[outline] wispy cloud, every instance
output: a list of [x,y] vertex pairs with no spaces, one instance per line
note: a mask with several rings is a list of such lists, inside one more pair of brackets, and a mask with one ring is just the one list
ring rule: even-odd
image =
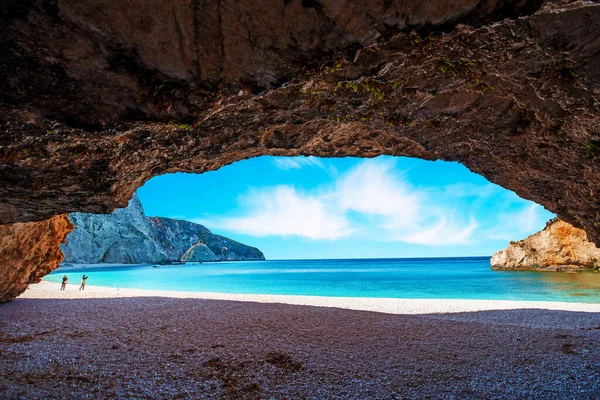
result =
[[519,210],[514,212],[507,212],[498,214],[498,223],[492,228],[485,232],[490,239],[514,240],[523,239],[528,235],[534,233],[540,225],[549,219],[549,213],[544,210],[539,204],[528,204]]
[[396,228],[414,226],[417,222],[423,200],[422,196],[417,190],[411,190],[402,178],[394,172],[394,163],[390,161],[367,160],[339,179],[335,189],[335,194],[341,209],[385,218],[385,223]]
[[[243,215],[214,219],[210,224],[229,231],[256,236],[295,236],[313,239],[335,239],[351,236],[360,236],[367,231],[384,241],[388,240],[435,246],[469,243],[479,225],[472,215],[464,221],[454,217],[456,211],[443,205],[443,201],[429,191],[412,187],[395,168],[394,160],[373,159],[360,162],[357,166],[335,179],[332,184],[306,192],[300,192],[291,185],[269,187],[247,193],[241,200],[247,210]],[[320,160],[308,161],[310,157],[301,162],[317,166]],[[296,168],[296,159],[292,159],[285,167]],[[361,222],[356,216],[367,218],[368,222]]]
[[441,191],[443,195],[451,197],[464,198],[488,198],[502,192],[502,188],[496,185],[490,183],[485,185],[478,185],[470,183],[457,183],[444,186]]
[[276,167],[283,170],[290,170],[299,169],[305,167],[312,167],[325,168],[325,166],[321,160],[313,156],[305,157],[302,156],[298,157],[273,157],[273,162]]
[[408,243],[433,246],[456,245],[465,245],[472,242],[472,237],[479,224],[472,218],[467,226],[462,225],[445,216],[434,225],[407,235],[398,237],[398,240]]
[[523,209],[517,216],[516,221],[520,230],[525,232],[534,230],[537,224],[538,218],[538,212],[543,208],[536,204],[531,204]]
[[269,236],[269,235],[306,237],[312,239],[335,239],[349,235],[351,231],[348,220],[343,213],[337,213],[332,209],[327,199],[321,196],[308,196],[300,194],[292,186],[279,186],[253,193],[249,200],[253,209],[247,216],[226,218],[219,222],[219,226],[223,229],[256,236]]

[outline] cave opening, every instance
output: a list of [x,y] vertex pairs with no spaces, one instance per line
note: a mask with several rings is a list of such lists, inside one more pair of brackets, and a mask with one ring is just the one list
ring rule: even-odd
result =
[[556,217],[542,207],[490,182],[458,163],[386,156],[369,159],[357,158],[278,157],[264,156],[241,161],[203,174],[176,173],[157,176],[138,189],[128,206],[109,215],[78,213],[69,214],[75,228],[61,247],[65,257],[62,267],[46,279],[57,284],[65,273],[90,275],[96,285],[139,289],[241,294],[310,295],[352,297],[362,294],[374,297],[455,297],[534,300],[550,298],[570,301],[587,296],[593,302],[600,287],[599,274],[562,274],[547,278],[532,273],[491,271],[489,257],[509,244],[550,226]]
[[[179,173],[165,174],[152,178],[137,190],[127,207],[108,214],[71,213],[69,217],[76,227],[61,247],[65,257],[62,266],[45,279],[57,285],[64,274],[91,276],[94,284],[103,287],[212,293],[280,295],[356,296],[402,298],[449,298],[590,301],[600,300],[600,275],[592,273],[541,275],[537,272],[513,271],[520,269],[532,270],[531,265],[516,265],[514,258],[528,259],[518,249],[549,254],[555,250],[526,245],[513,246],[513,241],[544,234],[569,236],[562,241],[577,241],[578,237],[561,232],[563,222],[541,206],[493,183],[456,162],[431,161],[408,157],[340,158],[262,156],[240,161],[202,174]],[[569,243],[572,254],[584,259],[579,243]],[[493,266],[499,260],[506,265]]]
[[[509,241],[521,239],[541,229],[554,215],[536,203],[522,199],[513,192],[492,183],[458,163],[402,157],[381,156],[370,159],[356,158],[284,157],[263,156],[237,162],[202,174],[178,173],[161,175],[151,179],[136,191],[139,210],[156,222],[156,217],[202,224],[215,232],[264,249],[268,259],[385,258],[472,256],[487,256],[507,245]],[[89,257],[82,262],[120,262],[106,248],[93,254],[86,248]],[[168,261],[180,261],[182,254],[176,254]],[[91,215],[76,213],[70,215],[74,222],[81,215]],[[156,262],[163,261],[147,259],[137,261]],[[72,258],[68,253],[67,262]]]

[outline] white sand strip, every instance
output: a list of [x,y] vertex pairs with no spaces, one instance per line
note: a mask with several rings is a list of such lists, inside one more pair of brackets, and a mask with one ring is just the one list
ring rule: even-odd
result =
[[335,297],[280,295],[248,294],[235,294],[200,292],[168,291],[148,290],[104,287],[88,285],[84,291],[78,291],[79,284],[69,284],[65,291],[59,291],[60,284],[43,281],[41,283],[30,285],[29,289],[18,298],[28,299],[79,299],[102,298],[150,297],[191,298],[267,303],[281,303],[285,304],[329,307],[396,314],[425,314],[467,312],[493,310],[538,309],[589,312],[600,312],[600,304],[535,301],[481,300],[447,299],[412,299]]

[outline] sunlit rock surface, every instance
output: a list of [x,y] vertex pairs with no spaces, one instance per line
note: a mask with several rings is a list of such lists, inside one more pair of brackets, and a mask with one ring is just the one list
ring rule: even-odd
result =
[[43,222],[20,223],[9,225],[0,225],[0,302],[9,301],[27,289],[28,284],[39,282],[42,277],[57,268],[63,258],[59,245],[63,243],[68,233],[72,230],[73,226],[66,215],[60,215]]
[[568,270],[592,270],[600,268],[600,251],[595,244],[589,241],[585,232],[561,220],[556,219],[549,221],[543,230],[517,242],[511,242],[508,247],[494,254],[491,260],[492,269],[525,270],[543,270],[547,271]]
[[[69,215],[76,228],[68,237],[66,244],[60,246],[65,256],[64,261],[70,263],[161,263],[171,261],[208,261],[265,259],[263,254],[257,249],[214,234],[204,226],[190,222],[158,217],[150,218],[145,216],[142,205],[135,194],[126,208],[118,209],[109,215],[81,213],[74,213]],[[181,258],[187,254],[186,259]],[[190,249],[197,245],[196,249]]]

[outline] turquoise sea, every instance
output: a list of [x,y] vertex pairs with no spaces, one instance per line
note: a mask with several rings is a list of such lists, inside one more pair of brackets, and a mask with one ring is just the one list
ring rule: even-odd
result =
[[485,299],[558,301],[600,303],[600,273],[588,272],[577,273],[494,271],[490,269],[489,257],[463,258],[373,259],[253,261],[241,262],[195,263],[182,265],[162,266],[155,268],[151,266],[134,266],[94,267],[58,269],[43,279],[59,284],[62,275],[67,274],[71,285],[79,285],[82,273],[89,276],[88,285],[128,288],[249,294],[269,294],[388,298]]

